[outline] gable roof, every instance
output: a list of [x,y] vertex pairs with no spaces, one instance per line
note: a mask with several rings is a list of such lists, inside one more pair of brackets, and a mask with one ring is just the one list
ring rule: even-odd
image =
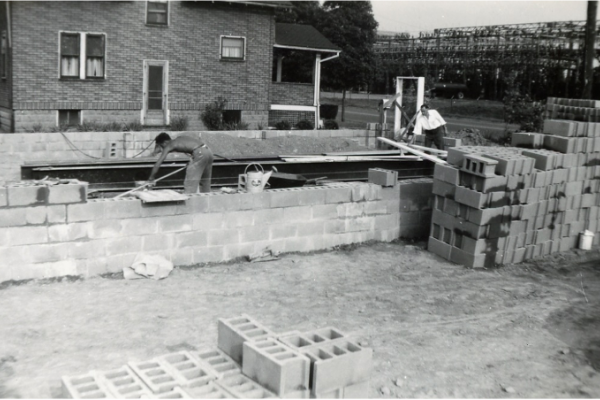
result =
[[284,23],[276,23],[276,32],[275,47],[290,48],[305,50],[317,50],[329,52],[340,52],[342,49],[332,43],[316,29],[313,26],[307,25]]
[[292,8],[293,4],[289,1],[273,1],[269,0],[259,1],[253,1],[231,0],[213,0],[213,2],[217,1],[218,2],[224,2],[242,4],[250,5],[261,6],[276,8]]

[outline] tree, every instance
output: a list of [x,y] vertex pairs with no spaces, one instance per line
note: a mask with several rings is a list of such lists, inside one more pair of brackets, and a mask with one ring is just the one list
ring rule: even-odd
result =
[[311,0],[307,1],[292,1],[293,7],[277,10],[275,16],[276,21],[280,23],[291,23],[312,25],[316,27],[323,13],[323,10],[320,5],[318,0]]
[[325,1],[322,7],[324,12],[320,18],[312,24],[335,45],[339,46],[342,50],[339,58],[328,62],[327,68],[323,72],[324,85],[343,92],[341,121],[344,121],[346,91],[368,80],[375,65],[375,59],[372,45],[375,43],[378,24],[374,17],[370,1]]

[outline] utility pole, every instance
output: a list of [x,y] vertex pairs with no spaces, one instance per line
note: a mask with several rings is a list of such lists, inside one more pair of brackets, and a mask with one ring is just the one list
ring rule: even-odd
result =
[[585,34],[585,48],[584,81],[584,87],[582,97],[584,99],[591,99],[592,95],[593,73],[593,63],[595,51],[596,22],[598,2],[596,1],[588,1],[587,8],[587,18]]

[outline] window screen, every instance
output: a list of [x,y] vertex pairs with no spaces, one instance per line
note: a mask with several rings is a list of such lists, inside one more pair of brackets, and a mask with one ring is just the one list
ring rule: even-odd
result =
[[63,33],[61,36],[61,76],[68,77],[78,77],[79,75],[80,40],[80,34],[71,34]]
[[223,37],[222,40],[222,55],[221,53],[222,58],[235,59],[244,59],[244,38]]

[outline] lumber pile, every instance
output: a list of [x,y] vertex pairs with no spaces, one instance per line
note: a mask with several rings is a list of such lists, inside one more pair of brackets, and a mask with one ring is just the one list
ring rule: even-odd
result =
[[[434,253],[450,261],[474,268],[488,267],[499,264],[518,263],[528,259],[577,248],[582,234],[594,234],[593,245],[600,245],[600,123],[559,119],[546,119],[542,133],[514,133],[512,139],[512,147],[494,147],[464,146],[448,149],[448,165],[436,164],[433,183],[434,207],[428,249]],[[577,115],[591,115],[600,111],[600,101],[578,101],[576,108],[586,109]],[[554,99],[551,105],[560,104],[566,99]]]

